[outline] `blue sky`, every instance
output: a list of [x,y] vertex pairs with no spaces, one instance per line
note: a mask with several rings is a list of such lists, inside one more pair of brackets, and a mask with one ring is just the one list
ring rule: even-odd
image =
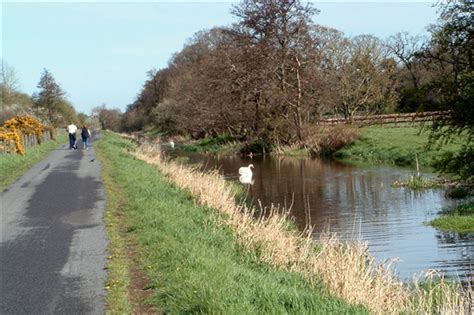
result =
[[[78,111],[89,114],[92,108],[105,103],[109,107],[124,110],[127,104],[132,103],[146,79],[146,71],[165,67],[172,54],[180,50],[188,38],[198,31],[216,26],[228,25],[235,21],[229,12],[233,2],[212,1],[200,2],[195,1],[113,2],[40,2],[4,1],[1,5],[1,55],[8,64],[15,69],[21,91],[30,94],[37,91],[36,87],[43,69],[48,69],[67,93],[67,97]],[[371,34],[384,38],[400,31],[408,31],[413,34],[425,34],[427,25],[435,22],[437,17],[436,8],[431,7],[435,0],[415,1],[331,1],[312,1],[321,12],[313,19],[316,23],[339,29],[348,35]]]

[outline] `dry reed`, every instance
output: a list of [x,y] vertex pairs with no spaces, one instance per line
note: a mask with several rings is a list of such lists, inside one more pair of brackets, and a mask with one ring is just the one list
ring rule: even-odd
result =
[[311,282],[322,279],[330,292],[354,305],[363,304],[372,312],[380,314],[392,313],[404,313],[429,314],[433,313],[454,314],[470,313],[470,302],[468,294],[458,285],[449,284],[441,278],[428,289],[421,287],[416,280],[412,286],[405,285],[395,277],[390,267],[392,261],[381,264],[376,263],[375,259],[369,255],[367,242],[342,242],[334,235],[326,233],[317,240],[313,240],[310,229],[303,232],[292,231],[287,228],[287,214],[272,206],[265,215],[255,218],[255,209],[236,204],[232,189],[217,172],[202,173],[195,168],[178,164],[161,158],[158,144],[145,144],[135,153],[136,157],[157,166],[169,180],[178,186],[191,192],[200,204],[217,210],[225,215],[219,216],[220,223],[228,225],[232,230],[239,245],[248,250],[257,250],[262,261],[278,268],[303,274]]
[[360,133],[358,129],[351,125],[339,124],[334,126],[318,125],[307,126],[304,130],[305,144],[313,155],[328,154],[335,152],[345,146],[351,144],[360,137]]

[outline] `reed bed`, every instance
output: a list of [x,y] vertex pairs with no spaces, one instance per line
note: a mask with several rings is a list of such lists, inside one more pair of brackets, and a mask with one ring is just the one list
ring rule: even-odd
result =
[[[317,240],[312,238],[311,228],[300,232],[288,228],[288,213],[274,207],[267,208],[265,214],[255,218],[256,209],[247,207],[243,204],[237,204],[231,186],[216,172],[203,173],[194,168],[169,161],[161,157],[158,143],[142,145],[134,156],[157,166],[170,181],[194,195],[200,204],[219,211],[219,224],[227,224],[234,233],[237,243],[244,249],[258,254],[261,261],[283,270],[301,273],[311,282],[322,279],[331,293],[355,305],[363,304],[371,311],[380,314],[408,313],[425,314],[467,314],[471,312],[470,292],[463,291],[460,285],[447,282],[441,276],[434,281],[434,274],[430,273],[428,278],[419,277],[411,284],[405,284],[396,278],[390,267],[393,262],[377,263],[373,257],[369,255],[368,244],[360,241],[342,242],[333,234],[325,233]],[[419,279],[427,279],[421,285]]]

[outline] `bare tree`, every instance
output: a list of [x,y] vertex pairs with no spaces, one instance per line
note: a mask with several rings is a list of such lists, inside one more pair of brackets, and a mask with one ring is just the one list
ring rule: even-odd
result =
[[0,86],[0,105],[6,105],[12,103],[12,96],[16,91],[18,87],[18,80],[14,69],[6,63],[6,61],[2,58],[1,62],[1,66],[0,79],[1,79]]
[[391,54],[393,54],[398,62],[402,64],[407,70],[409,74],[414,88],[418,91],[421,78],[422,66],[419,56],[420,56],[420,52],[424,46],[423,38],[420,36],[411,36],[406,32],[400,33],[400,32],[390,37],[386,43],[386,46]]
[[97,117],[102,129],[105,129],[115,131],[119,131],[121,128],[121,113],[119,109],[108,109],[105,103],[100,106],[98,106],[92,109],[92,117]]
[[383,111],[388,107],[393,107],[397,99],[394,73],[396,64],[388,58],[380,41],[373,36],[363,35],[348,39],[335,34],[334,42],[326,44],[332,49],[324,51],[324,69],[328,84],[325,90],[326,99],[332,106],[334,113],[343,115],[349,122],[355,114],[372,114]]
[[[241,20],[236,27],[240,35],[240,39],[245,38],[249,46],[258,51],[264,58],[263,63],[272,70],[271,76],[266,80],[273,80],[274,84],[266,86],[270,88],[278,87],[280,91],[274,90],[261,91],[266,94],[271,95],[275,102],[272,110],[275,116],[273,122],[274,134],[279,134],[280,121],[287,128],[287,122],[292,121],[293,128],[299,140],[302,141],[303,109],[303,101],[305,90],[304,86],[307,82],[304,72],[308,67],[314,46],[309,31],[312,22],[312,18],[318,11],[308,2],[305,6],[298,0],[289,1],[285,0],[261,0],[257,1],[249,0],[245,0],[240,4],[234,7],[232,13]],[[285,130],[287,139],[292,130]]]

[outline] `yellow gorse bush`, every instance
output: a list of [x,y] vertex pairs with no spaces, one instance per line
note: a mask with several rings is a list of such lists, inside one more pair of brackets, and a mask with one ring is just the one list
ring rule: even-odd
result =
[[0,141],[14,141],[15,143],[15,152],[21,155],[24,155],[25,151],[22,140],[19,133],[14,127],[11,131],[3,127],[0,127]]
[[46,126],[44,125],[34,118],[30,116],[18,116],[6,121],[2,127],[0,127],[0,140],[7,141],[15,141],[15,152],[21,155],[25,155],[25,148],[23,142],[23,135],[36,135],[38,144],[41,144],[44,130],[52,131],[51,127]]

